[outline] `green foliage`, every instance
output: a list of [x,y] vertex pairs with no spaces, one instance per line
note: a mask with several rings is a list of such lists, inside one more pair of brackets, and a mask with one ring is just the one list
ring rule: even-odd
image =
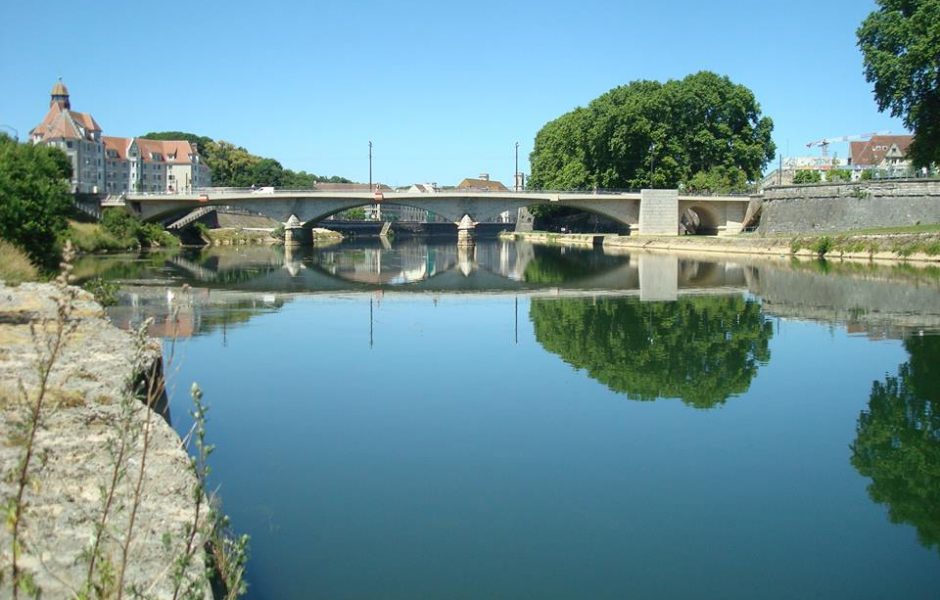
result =
[[794,174],[793,183],[796,184],[812,184],[821,182],[821,176],[819,171],[813,170],[799,170]]
[[253,155],[244,148],[225,141],[217,141],[207,137],[179,131],[151,132],[142,137],[149,139],[170,140],[185,140],[198,144],[198,150],[207,165],[211,170],[213,185],[221,187],[239,187],[246,188],[254,185],[260,187],[270,186],[297,189],[312,188],[317,182],[342,183],[353,183],[349,180],[338,176],[323,177],[302,171],[296,172],[284,168],[277,160]]
[[851,181],[851,171],[844,169],[830,169],[826,174],[826,180],[829,182],[846,182]]
[[890,110],[892,116],[901,117],[905,125],[914,132],[914,141],[909,150],[909,156],[916,166],[925,166],[940,162],[940,0],[876,0],[878,8],[865,19],[857,31],[858,44],[863,54],[866,80],[874,85],[874,95],[880,111]]
[[90,292],[98,303],[105,307],[117,304],[119,286],[114,282],[105,280],[100,277],[96,277],[85,282],[82,286],[86,291]]
[[24,251],[10,243],[0,239],[0,281],[4,281],[7,285],[15,285],[27,281],[34,281],[39,279],[39,271],[29,258]]
[[7,240],[25,251],[36,264],[47,271],[57,268],[61,252],[59,240],[68,227],[67,217],[72,207],[69,182],[72,171],[71,163],[66,155],[58,149],[46,146],[16,143],[4,134],[0,134],[0,238]]
[[122,209],[105,209],[100,223],[103,230],[121,242],[125,247],[138,246],[179,246],[178,240],[159,225],[154,223],[144,223]]
[[772,121],[760,115],[760,109],[751,91],[711,72],[701,72],[682,79],[665,82],[636,81],[614,89],[593,100],[586,108],[578,108],[548,123],[538,132],[530,159],[532,170],[529,187],[533,189],[616,189],[650,187],[684,187],[705,190],[739,190],[747,180],[757,180],[764,166],[774,157],[775,147],[771,139]]
[[757,302],[737,296],[719,297],[684,297],[675,302],[643,303],[634,298],[598,299],[532,299],[530,317],[534,324],[536,339],[548,350],[557,354],[574,367],[585,369],[591,377],[634,400],[652,400],[662,397],[677,397],[696,408],[709,408],[723,403],[729,396],[746,392],[760,364],[770,360],[769,341],[772,335],[772,324],[765,319]]
[[339,218],[349,220],[365,220],[366,216],[364,208],[358,207],[343,211],[337,215]]
[[864,476],[872,479],[867,491],[875,502],[888,504],[890,520],[895,523],[908,523],[916,527],[920,542],[927,547],[940,548],[940,418],[940,337],[935,336],[909,338],[905,343],[911,359],[899,367],[898,376],[887,376],[884,382],[873,382],[867,411],[862,412],[858,418],[856,438],[852,446],[852,465]]
[[866,169],[861,172],[860,179],[862,181],[869,181],[873,179],[873,171],[870,169]]
[[833,248],[833,243],[832,239],[827,236],[822,236],[815,241],[811,249],[818,255],[823,256]]

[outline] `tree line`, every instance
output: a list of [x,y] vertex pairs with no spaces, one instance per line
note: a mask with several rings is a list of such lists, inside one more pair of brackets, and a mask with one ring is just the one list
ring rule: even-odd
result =
[[180,131],[149,132],[141,137],[156,140],[185,140],[197,145],[198,151],[205,163],[212,172],[212,185],[218,187],[230,187],[271,186],[298,189],[314,187],[315,183],[353,183],[348,179],[337,176],[322,176],[302,171],[295,171],[284,168],[278,160],[254,155],[244,148],[223,140],[216,141],[208,137]]

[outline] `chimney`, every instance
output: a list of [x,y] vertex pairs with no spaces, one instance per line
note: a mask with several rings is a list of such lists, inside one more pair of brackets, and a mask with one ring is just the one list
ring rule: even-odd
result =
[[479,178],[481,180],[485,181],[489,181],[489,174],[487,173],[480,173]]

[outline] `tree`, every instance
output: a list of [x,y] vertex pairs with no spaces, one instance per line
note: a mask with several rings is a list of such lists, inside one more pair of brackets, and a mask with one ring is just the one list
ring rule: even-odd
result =
[[67,217],[72,209],[69,180],[72,173],[72,163],[61,150],[48,146],[17,143],[4,134],[0,134],[0,237],[22,248],[42,269],[51,270],[56,269],[60,256],[59,239],[68,228]]
[[765,319],[758,302],[738,296],[720,297],[684,297],[675,302],[642,302],[634,298],[600,299],[532,299],[530,311],[536,338],[543,346],[576,368],[584,368],[591,377],[634,400],[654,400],[661,397],[677,397],[695,408],[709,408],[725,402],[730,396],[746,392],[760,365],[770,360],[769,342],[773,332],[771,323]]
[[533,189],[633,189],[643,187],[685,187],[718,191],[742,191],[748,181],[755,181],[776,152],[771,137],[773,122],[760,114],[760,108],[751,91],[711,72],[701,72],[682,79],[665,82],[637,81],[615,88],[595,99],[585,108],[578,108],[548,123],[538,132],[530,158],[532,173],[529,182]]
[[921,167],[940,162],[940,0],[876,0],[879,7],[865,19],[857,32],[858,44],[864,56],[864,68],[866,80],[874,85],[874,95],[880,111],[890,110],[892,116],[901,117],[905,125],[914,132],[914,140],[909,150],[909,157],[916,166]]
[[294,189],[312,188],[317,182],[344,183],[353,183],[348,179],[339,176],[323,177],[302,171],[296,172],[284,168],[277,160],[253,155],[244,148],[228,142],[181,131],[167,131],[165,132],[151,132],[141,137],[158,140],[184,140],[197,144],[198,152],[212,172],[213,185],[221,187],[236,187],[265,186],[286,187]]
[[794,174],[793,181],[794,184],[812,184],[821,182],[821,175],[819,171],[811,170],[799,170]]
[[898,374],[873,383],[868,408],[858,418],[857,435],[852,447],[852,465],[864,476],[872,478],[868,491],[872,500],[888,505],[890,520],[895,523],[910,523],[916,527],[920,541],[924,546],[940,548],[940,368],[940,336],[922,336],[908,339],[905,344],[911,359],[900,366]]

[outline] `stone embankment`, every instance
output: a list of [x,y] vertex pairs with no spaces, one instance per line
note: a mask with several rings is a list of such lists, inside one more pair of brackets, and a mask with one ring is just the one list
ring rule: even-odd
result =
[[[136,519],[126,564],[125,584],[142,591],[147,598],[173,597],[173,565],[186,546],[184,530],[196,520],[194,491],[197,481],[178,435],[163,418],[135,399],[123,402],[136,376],[161,367],[161,351],[157,341],[143,341],[113,326],[89,294],[78,290],[70,322],[73,328],[49,374],[49,384],[23,499],[20,526],[20,567],[32,576],[45,598],[72,598],[85,582],[88,568],[87,556],[108,494],[122,431],[132,440],[122,468],[126,469],[115,493],[98,564],[98,574],[118,571],[131,512],[136,503]],[[35,402],[40,380],[39,364],[48,351],[46,345],[57,327],[57,301],[63,291],[53,284],[24,284],[12,288],[0,282],[0,464],[3,470],[0,493],[5,504],[17,496],[16,476],[27,446],[20,425],[26,420],[28,402]],[[5,526],[0,533],[0,563],[4,576],[0,582],[0,597],[11,597],[11,529]],[[205,562],[202,539],[197,535],[192,567],[183,575],[184,580],[202,581]],[[144,430],[150,428],[140,494],[134,492],[141,469]],[[198,583],[199,595],[208,598],[212,595],[205,583]]]
[[541,232],[523,233],[505,233],[500,238],[528,241],[535,244],[558,245],[577,247],[602,247],[606,250],[641,251],[661,251],[677,253],[743,255],[784,258],[818,258],[871,261],[908,262],[940,262],[940,233],[820,236],[764,236],[747,234],[736,236],[631,236],[591,234],[561,234]]
[[765,189],[763,195],[761,222],[758,231],[765,234],[827,233],[874,228],[902,227],[914,224],[940,222],[940,181],[924,179],[878,181],[877,180],[848,183],[779,186]]

